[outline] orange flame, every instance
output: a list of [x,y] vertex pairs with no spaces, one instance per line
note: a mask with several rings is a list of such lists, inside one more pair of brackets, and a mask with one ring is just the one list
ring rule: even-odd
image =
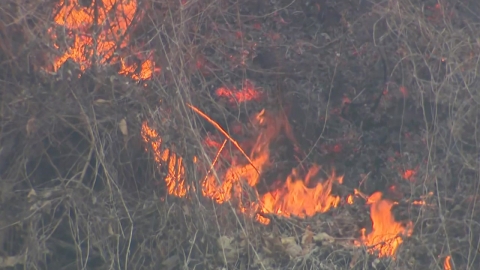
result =
[[[320,165],[314,165],[303,175],[300,169],[294,168],[285,179],[276,179],[281,183],[262,195],[255,189],[262,179],[263,173],[276,165],[271,161],[270,143],[283,132],[295,144],[288,122],[285,118],[269,115],[263,111],[255,116],[256,123],[264,129],[256,139],[250,153],[247,157],[248,163],[235,160],[226,168],[219,159],[220,152],[224,150],[227,139],[221,146],[210,169],[207,173],[201,185],[203,195],[212,199],[218,203],[234,200],[238,203],[240,212],[253,214],[260,223],[268,224],[271,220],[262,215],[271,214],[287,217],[294,215],[301,217],[312,216],[338,206],[341,197],[330,194],[335,183],[343,184],[343,176],[337,177],[334,172],[324,181],[319,181]],[[53,27],[48,31],[54,41],[54,47],[60,51],[60,55],[54,59],[53,70],[57,71],[69,58],[78,63],[82,72],[96,64],[119,64],[120,68],[119,73],[137,80],[152,78],[154,72],[159,70],[149,55],[137,63],[129,63],[128,59],[120,51],[128,47],[129,39],[127,31],[131,26],[137,11],[137,2],[133,0],[95,0],[88,6],[81,5],[78,0],[61,0],[55,8],[54,21],[57,27],[64,26],[66,35],[72,40],[71,44],[61,43]],[[406,226],[396,222],[391,212],[394,202],[382,198],[382,193],[376,192],[368,198],[373,226],[372,232],[366,235],[363,228],[361,239],[355,244],[368,246],[370,252],[378,252],[380,256],[394,256],[398,247],[402,242],[401,236],[410,236],[413,230],[411,222]],[[171,149],[162,147],[162,141],[157,132],[143,122],[140,136],[153,148],[155,162],[166,169],[165,181],[168,193],[178,197],[185,197],[188,191],[195,188],[186,184],[186,172],[184,160]],[[262,95],[249,81],[245,81],[241,90],[222,87],[216,90],[217,95],[225,98],[231,103],[242,102],[261,99]],[[410,179],[415,175],[415,171],[409,170],[404,173],[405,179]],[[450,270],[450,255],[445,259],[444,268]],[[353,203],[353,196],[349,196],[346,203]],[[224,134],[232,144],[236,142],[228,136]],[[242,148],[236,147],[244,154]]]
[[391,211],[393,207],[396,203],[387,199],[383,199],[383,194],[380,192],[375,192],[367,199],[367,204],[370,204],[370,213],[372,221],[372,231],[367,235],[365,235],[365,229],[362,229],[362,235],[360,241],[356,241],[356,245],[364,245],[369,248],[369,252],[373,253],[378,252],[379,257],[391,256],[394,257],[398,248],[403,241],[401,236],[410,236],[413,232],[413,226],[410,221],[405,227],[400,223],[396,221]]
[[[233,200],[238,203],[240,212],[255,215],[258,221],[267,224],[270,220],[261,214],[273,214],[286,217],[293,215],[301,217],[311,216],[320,212],[325,212],[339,204],[341,197],[331,195],[333,183],[343,183],[343,177],[337,177],[334,173],[323,183],[318,181],[321,167],[317,165],[312,166],[303,178],[299,169],[293,169],[287,179],[276,179],[284,183],[263,194],[259,194],[255,187],[261,182],[262,173],[273,166],[270,160],[270,142],[283,131],[288,133],[289,127],[285,120],[266,113],[264,110],[254,117],[259,125],[263,125],[264,131],[260,133],[248,158],[249,160],[246,165],[236,160],[222,175],[212,168],[218,162],[218,157],[223,149],[226,141],[222,145],[217,154],[214,162],[201,185],[203,195],[220,204]],[[189,188],[185,183],[185,171],[182,159],[169,150],[161,150],[161,141],[156,131],[152,129],[144,122],[142,128],[142,135],[145,142],[149,142],[154,152],[156,161],[160,164],[167,164],[168,172],[165,180],[167,184],[169,194],[184,197]],[[250,198],[245,198],[245,194],[251,194]],[[215,145],[208,139],[209,145]],[[307,187],[312,183],[316,184],[312,187]]]
[[[342,184],[344,177],[336,177],[334,173],[323,183],[319,182],[313,187],[306,186],[318,179],[318,175],[321,167],[317,165],[312,166],[308,171],[305,177],[302,177],[298,169],[293,169],[286,180],[278,179],[283,184],[264,194],[260,195],[255,188],[259,183],[264,172],[273,166],[270,157],[270,143],[282,132],[286,133],[287,137],[292,137],[287,118],[275,116],[263,110],[254,119],[263,129],[256,141],[249,156],[251,161],[245,165],[238,162],[229,167],[220,181],[215,175],[209,175],[203,184],[202,189],[204,196],[212,198],[219,204],[234,198],[242,205],[241,212],[248,212],[252,210],[257,213],[266,214],[273,214],[286,217],[293,215],[301,217],[312,216],[317,213],[324,212],[339,205],[340,197],[331,195],[332,187],[335,182]],[[249,188],[255,195],[246,204],[242,203],[243,195]],[[263,223],[269,223],[264,219],[260,219],[257,215],[257,220]]]
[[348,195],[346,200],[348,204],[353,204],[354,202],[354,195],[350,194],[351,195]]
[[[278,179],[277,184],[264,194],[260,194],[256,188],[262,180],[263,173],[275,165],[271,160],[270,143],[282,133],[286,133],[287,137],[291,138],[290,127],[286,118],[275,116],[264,110],[254,117],[253,121],[263,129],[259,134],[246,161],[242,162],[237,159],[233,159],[232,163],[223,173],[221,168],[226,165],[219,158],[228,140],[235,142],[225,134],[227,138],[221,145],[216,143],[207,137],[206,142],[210,146],[220,146],[215,157],[214,161],[201,184],[201,190],[204,196],[212,199],[219,204],[229,201],[237,203],[239,211],[256,218],[260,223],[267,224],[271,221],[265,214],[270,214],[286,217],[297,216],[302,218],[325,212],[339,205],[341,197],[332,195],[332,188],[335,183],[343,184],[343,176],[337,177],[334,172],[323,182],[318,181],[321,167],[317,165],[313,165],[303,178],[300,169],[294,168],[285,180]],[[391,211],[393,206],[398,203],[383,198],[382,192],[377,192],[368,197],[356,189],[353,195],[347,197],[347,203],[353,204],[355,195],[365,198],[370,206],[372,225],[372,230],[367,236],[366,229],[362,229],[360,239],[355,241],[356,246],[367,246],[370,253],[378,253],[379,257],[391,256],[395,258],[397,249],[403,242],[402,237],[409,236],[413,233],[413,226],[411,221],[405,226],[396,221]],[[156,132],[149,127],[146,122],[142,127],[142,135],[145,141],[150,143],[154,151],[156,161],[161,164],[167,164],[168,172],[165,180],[167,184],[169,194],[182,197],[186,195],[187,191],[194,188],[186,185],[185,180],[185,168],[181,158],[169,150],[161,150],[161,140]],[[238,151],[244,153],[237,144]],[[312,183],[316,183],[313,187],[309,187]]]
[[[50,28],[49,32],[54,42],[54,47],[63,53],[60,56],[56,57],[53,64],[53,70],[56,71],[70,58],[79,65],[82,72],[94,64],[120,63],[121,67],[120,74],[127,75],[137,80],[151,78],[154,71],[158,71],[154,66],[154,62],[150,59],[144,59],[140,66],[137,64],[126,64],[125,59],[118,56],[120,49],[126,48],[129,42],[127,31],[131,26],[135,15],[137,11],[137,4],[135,0],[100,0],[94,1],[87,7],[81,5],[78,0],[61,1],[55,6],[54,15],[54,21],[57,26],[63,26],[68,37],[73,39],[72,44],[68,44],[66,49],[62,48],[64,44],[58,38],[54,28]],[[98,27],[98,33],[93,32]]]
[[318,213],[322,213],[327,211],[333,207],[337,207],[340,202],[340,196],[331,196],[332,187],[333,183],[337,182],[342,185],[344,176],[336,177],[334,173],[323,183],[318,183],[314,188],[309,188],[304,185],[311,179],[317,176],[321,166],[314,165],[308,172],[305,180],[299,177],[295,168],[292,173],[287,179],[285,186],[272,192],[267,193],[261,197],[262,206],[261,213],[271,213],[287,217],[293,215],[301,217],[312,216]]
[[418,200],[416,200],[412,202],[412,205],[426,205],[426,202],[424,201]]
[[163,150],[162,149],[162,141],[158,134],[155,130],[150,128],[146,122],[143,122],[142,126],[141,135],[144,141],[149,143],[153,150],[155,162],[161,166],[166,164],[167,168],[167,172],[165,178],[165,180],[169,195],[170,194],[179,197],[183,197],[186,195],[188,188],[185,182],[185,169],[182,158],[168,148]]
[[413,181],[416,174],[417,173],[416,170],[409,169],[404,171],[403,176],[404,179],[409,181]]
[[[271,220],[264,215],[270,214],[286,217],[296,216],[305,217],[325,212],[339,205],[340,197],[331,194],[334,183],[343,184],[343,176],[337,177],[334,172],[324,181],[319,181],[320,166],[314,164],[303,177],[300,168],[293,168],[290,174],[283,180],[278,178],[266,193],[260,194],[257,189],[257,185],[262,182],[263,174],[275,165],[271,158],[271,143],[281,134],[285,135],[295,144],[288,121],[285,117],[274,115],[264,110],[253,117],[254,122],[261,130],[245,162],[234,158],[231,165],[222,170],[226,164],[219,159],[221,152],[226,149],[225,144],[229,141],[237,143],[226,134],[221,133],[227,137],[218,149],[214,161],[201,184],[201,190],[204,196],[212,199],[219,204],[229,201],[236,203],[240,212],[253,216],[261,223],[268,224]],[[383,193],[377,192],[368,197],[356,189],[354,195],[348,197],[346,202],[352,204],[355,196],[364,197],[370,206],[372,225],[372,230],[367,236],[365,228],[361,231],[362,237],[354,243],[358,246],[365,245],[371,253],[377,253],[381,257],[390,256],[394,257],[398,248],[403,243],[402,236],[410,236],[413,232],[413,226],[411,221],[405,226],[396,221],[391,211],[396,202],[382,198]],[[145,122],[141,130],[145,141],[150,143],[155,153],[156,162],[168,165],[168,174],[166,180],[169,193],[173,195],[183,197],[189,188],[185,182],[185,169],[181,158],[169,151],[160,149],[161,141],[156,133]],[[219,146],[207,136],[206,142],[210,146]],[[238,152],[246,153],[237,145]]]
[[452,269],[451,264],[451,256],[450,255],[446,256],[446,257],[444,261],[444,270],[450,270]]
[[243,85],[242,89],[239,90],[235,88],[231,89],[229,89],[225,87],[221,87],[216,90],[216,95],[220,97],[224,97],[227,98],[228,102],[233,104],[238,103],[255,100],[259,100],[262,98],[262,94],[258,91],[250,81],[246,80]]

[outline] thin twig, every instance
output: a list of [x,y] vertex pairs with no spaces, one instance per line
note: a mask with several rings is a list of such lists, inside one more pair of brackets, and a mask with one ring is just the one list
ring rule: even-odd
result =
[[207,115],[194,106],[190,104],[185,104],[192,109],[195,112],[201,116],[218,129],[228,140],[232,142],[232,143],[246,158],[250,164],[256,171],[259,175],[260,173],[258,170],[254,165],[252,161],[238,143],[217,123]]

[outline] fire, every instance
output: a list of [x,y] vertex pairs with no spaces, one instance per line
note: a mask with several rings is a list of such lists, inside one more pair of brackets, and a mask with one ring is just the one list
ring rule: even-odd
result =
[[331,195],[332,187],[335,182],[342,184],[343,177],[336,177],[334,173],[323,183],[318,183],[315,187],[311,188],[306,187],[305,183],[317,176],[321,167],[315,164],[309,171],[304,180],[299,176],[297,170],[293,170],[291,175],[287,179],[285,186],[272,192],[263,195],[260,201],[262,206],[260,211],[263,213],[271,213],[288,217],[291,215],[302,217],[311,216],[328,211],[333,207],[337,207],[340,202],[340,197]]
[[79,65],[82,72],[89,68],[94,64],[120,64],[120,74],[126,75],[138,80],[151,78],[154,71],[159,71],[150,57],[144,57],[141,63],[133,63],[127,64],[126,57],[119,56],[121,50],[127,48],[129,41],[129,37],[127,31],[131,26],[137,11],[137,4],[135,0],[103,0],[91,1],[90,5],[86,6],[82,5],[79,0],[62,0],[54,7],[54,21],[57,27],[63,25],[67,37],[72,40],[71,44],[67,41],[67,48],[63,48],[65,42],[59,40],[56,30],[59,28],[52,27],[49,32],[54,42],[54,47],[62,54],[55,58],[53,64],[53,70],[56,71],[70,58]]
[[[260,223],[267,224],[271,221],[265,216],[269,214],[286,217],[297,216],[302,218],[325,212],[339,205],[341,198],[331,193],[335,183],[343,184],[343,176],[336,176],[334,172],[322,182],[319,175],[322,166],[314,165],[305,171],[301,168],[295,167],[285,179],[275,179],[269,190],[261,194],[257,189],[258,185],[264,181],[264,173],[276,165],[271,160],[271,142],[281,134],[286,135],[294,143],[286,117],[277,116],[264,110],[253,117],[254,122],[259,126],[259,134],[247,157],[243,159],[233,158],[229,165],[219,160],[220,153],[225,150],[228,139],[234,142],[229,136],[222,144],[216,142],[209,137],[205,138],[205,145],[219,148],[212,164],[201,184],[201,191],[204,196],[211,199],[220,204],[232,201],[240,212],[256,218]],[[359,196],[365,198],[370,206],[372,225],[372,230],[368,235],[363,228],[361,238],[355,241],[355,246],[367,246],[370,253],[378,253],[379,257],[391,256],[395,257],[396,251],[403,241],[401,237],[410,236],[413,232],[413,227],[411,221],[405,226],[396,221],[391,211],[396,202],[383,198],[382,192],[377,192],[368,197],[356,189],[354,194],[347,197],[346,203],[354,204],[354,196]],[[156,132],[144,123],[142,130],[143,139],[150,144],[154,152],[156,161],[168,167],[166,179],[169,194],[181,197],[186,196],[188,189],[194,189],[186,185],[184,164],[182,159],[170,150],[161,150],[161,140]],[[194,107],[189,106],[200,114],[204,114]],[[242,156],[231,152],[235,156]]]
[[408,91],[406,87],[405,86],[401,86],[400,85],[399,90],[405,99],[406,98],[408,97]]
[[416,174],[416,172],[417,171],[410,169],[404,171],[403,176],[404,179],[409,181],[413,181]]
[[[319,175],[322,167],[316,164],[307,169],[295,166],[284,179],[276,179],[266,192],[259,192],[258,187],[264,180],[266,172],[276,167],[270,147],[272,142],[280,136],[285,136],[298,149],[293,133],[286,117],[272,115],[264,110],[253,117],[259,131],[248,154],[227,134],[222,134],[227,137],[222,144],[209,139],[205,143],[218,149],[215,159],[200,185],[202,194],[220,204],[231,201],[236,203],[240,212],[254,216],[260,223],[267,224],[271,221],[266,215],[309,217],[329,210],[338,206],[341,201],[340,197],[332,194],[333,185],[343,183],[343,176],[338,176],[333,172],[324,180]],[[152,59],[152,54],[145,56],[133,53],[140,61],[130,61],[123,51],[127,51],[130,42],[127,30],[131,28],[138,11],[137,0],[96,0],[87,5],[82,5],[79,0],[60,0],[54,10],[54,21],[56,25],[48,31],[54,42],[54,46],[59,52],[53,63],[53,70],[57,71],[69,58],[78,64],[82,72],[94,65],[118,64],[119,73],[137,80],[151,79],[155,71],[159,71]],[[371,253],[377,253],[381,257],[390,256],[395,257],[396,251],[403,241],[401,236],[409,236],[414,232],[411,221],[405,226],[396,221],[391,211],[395,202],[384,198],[380,191],[369,196],[367,202],[370,206],[372,225],[372,230],[368,235],[363,228],[361,238],[354,243],[358,246],[365,245]],[[170,148],[163,147],[162,140],[157,131],[144,122],[141,131],[142,138],[153,150],[155,162],[166,171],[165,179],[168,194],[184,198],[194,187],[187,184],[184,159]],[[230,104],[262,99],[262,95],[248,79],[240,89],[221,87],[216,90],[216,96],[225,97]],[[237,154],[229,163],[219,160],[220,155],[229,141],[234,144],[242,155]],[[59,25],[70,41],[61,42],[57,32]],[[406,180],[413,180],[416,170],[406,170],[403,175]],[[444,262],[444,269],[451,269],[449,255]],[[354,204],[354,194],[347,197],[347,204]],[[340,145],[334,147],[333,151],[339,153],[342,149]],[[355,190],[355,195],[366,196]],[[425,202],[419,201],[413,203],[422,204]],[[198,163],[195,156],[194,163]]]
[[445,258],[444,263],[444,270],[450,270],[452,269],[451,264],[451,256],[449,255]]
[[[246,163],[236,160],[218,180],[218,174],[209,174],[202,185],[202,192],[204,196],[211,198],[220,204],[234,199],[239,203],[241,212],[268,214],[273,214],[286,217],[293,215],[301,217],[310,216],[320,212],[325,212],[339,204],[341,197],[331,195],[332,186],[335,182],[342,183],[344,177],[338,177],[334,174],[322,183],[317,181],[321,167],[317,165],[312,166],[303,178],[298,168],[293,168],[287,179],[277,179],[281,184],[264,194],[259,194],[255,187],[262,181],[263,173],[274,165],[271,161],[270,144],[281,132],[289,133],[290,127],[286,119],[274,116],[264,110],[253,117],[262,130],[249,154],[250,162]],[[257,215],[257,221],[268,224],[269,220]],[[245,201],[245,194],[251,194],[254,194]],[[312,182],[316,182],[315,186],[311,187],[306,186]]]
[[170,194],[179,197],[183,197],[186,195],[188,188],[185,182],[185,169],[183,159],[175,153],[169,149],[162,149],[162,141],[158,134],[154,129],[150,128],[145,121],[142,125],[141,135],[144,141],[149,143],[153,150],[156,163],[167,167],[167,172],[165,178],[165,180],[169,195]]
[[[285,118],[273,116],[264,110],[254,117],[261,129],[260,133],[248,157],[248,162],[235,159],[227,169],[220,173],[225,165],[218,162],[218,156],[223,149],[227,141],[225,140],[214,159],[214,163],[201,184],[202,192],[204,196],[212,199],[219,204],[233,200],[239,205],[238,209],[243,213],[255,215],[258,221],[267,224],[269,219],[261,215],[272,214],[287,217],[294,215],[301,217],[312,216],[317,213],[324,212],[339,205],[340,197],[331,194],[334,183],[343,183],[343,176],[338,177],[334,173],[324,181],[319,181],[320,166],[314,164],[303,176],[301,168],[293,168],[290,174],[286,179],[276,179],[277,186],[261,195],[256,189],[258,185],[262,180],[263,174],[274,165],[270,159],[270,143],[282,132],[289,133],[290,128]],[[167,149],[161,150],[161,139],[156,131],[150,128],[145,121],[142,127],[142,139],[151,145],[157,163],[167,166],[166,182],[169,194],[181,197],[185,197],[189,188],[185,182],[185,170],[182,158]],[[211,146],[215,144],[207,137],[206,143]]]
[[426,205],[426,202],[421,200],[416,200],[412,202],[412,205]]
[[256,89],[250,81],[246,80],[243,85],[242,89],[237,90],[239,89],[233,88],[234,89],[229,89],[225,87],[221,87],[216,90],[216,95],[220,97],[224,97],[227,98],[228,102],[232,104],[255,100],[260,100],[262,97],[261,93]]
[[354,195],[350,194],[351,195],[348,195],[346,200],[348,204],[352,205],[354,202]]
[[356,245],[364,245],[369,247],[369,252],[374,253],[378,252],[378,256],[381,257],[390,256],[395,257],[397,249],[403,241],[401,236],[410,236],[413,232],[413,224],[410,222],[405,226],[396,221],[391,211],[393,206],[397,203],[383,198],[383,194],[380,192],[375,192],[368,198],[367,202],[370,206],[370,213],[372,221],[372,230],[367,236],[365,233],[366,229],[362,229],[362,235],[360,241],[356,241]]
[[[302,217],[311,216],[328,211],[333,207],[337,207],[340,202],[340,197],[331,195],[332,186],[336,182],[341,184],[344,177],[336,177],[335,173],[322,183],[318,183],[312,188],[307,187],[306,184],[313,179],[317,178],[321,167],[317,165],[312,166],[305,177],[301,177],[299,170],[293,169],[291,174],[287,178],[285,183],[271,191],[261,195],[254,191],[256,202],[249,201],[243,203],[242,198],[246,185],[251,189],[255,187],[259,182],[264,168],[270,165],[268,152],[264,152],[253,160],[253,164],[232,166],[225,174],[223,180],[219,183],[214,175],[210,176],[203,184],[203,195],[212,199],[221,204],[234,198],[248,207],[241,207],[242,212],[249,212],[253,210],[257,213],[266,214],[273,214],[286,217],[295,216]],[[257,220],[268,225],[269,219],[261,219],[258,215]],[[260,168],[258,173],[254,167]]]

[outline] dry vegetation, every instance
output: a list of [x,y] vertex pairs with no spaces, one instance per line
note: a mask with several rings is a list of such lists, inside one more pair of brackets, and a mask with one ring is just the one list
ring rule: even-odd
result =
[[[161,70],[143,81],[118,74],[122,64],[113,57],[103,62],[95,49],[90,59],[94,63],[84,71],[75,61],[67,61],[56,71],[51,64],[71,42],[64,28],[54,24],[57,0],[3,0],[0,10],[0,268],[8,269],[479,269],[480,214],[476,204],[479,200],[479,81],[477,77],[480,55],[480,2],[473,0],[369,0],[248,1],[222,0],[139,0],[133,21],[116,43],[123,44],[116,52],[134,65],[151,58]],[[370,210],[360,195],[353,204],[341,203],[338,207],[308,218],[269,216],[271,222],[267,226],[240,212],[233,201],[218,204],[202,195],[200,183],[216,154],[204,144],[208,134],[223,139],[217,128],[190,108],[190,103],[225,129],[234,141],[242,141],[246,135],[235,135],[235,128],[255,132],[255,124],[248,120],[263,108],[273,114],[286,113],[306,164],[319,163],[329,175],[333,168],[345,177],[343,184],[332,188],[344,201],[356,188],[368,196],[379,190],[392,201],[398,202],[393,211],[397,221],[412,221],[413,233],[404,239],[396,255],[379,258],[364,247],[355,245],[362,227],[371,228]],[[141,128],[144,121],[157,130],[162,140],[162,149],[170,149],[183,158],[187,185],[192,187],[185,198],[169,195],[165,181],[169,170],[157,164],[151,145],[142,139]],[[262,94],[262,98],[248,102],[232,102],[215,94],[219,87],[241,88],[247,78]],[[271,141],[277,167],[288,166],[281,162],[294,156],[292,149],[282,149],[291,137]],[[107,25],[93,25],[89,30],[95,43]],[[102,1],[78,0],[85,7],[103,10]],[[225,152],[241,157],[230,143]],[[52,40],[50,29],[54,29],[58,40]],[[286,172],[273,172],[277,179]],[[424,205],[412,204],[420,199]]]

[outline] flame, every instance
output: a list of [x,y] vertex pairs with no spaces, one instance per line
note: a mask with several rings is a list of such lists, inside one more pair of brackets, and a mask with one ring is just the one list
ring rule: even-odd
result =
[[452,269],[451,264],[451,256],[450,255],[446,256],[446,257],[444,261],[444,270],[450,270]]
[[[73,40],[71,45],[60,41],[55,32],[56,28],[49,29],[49,32],[54,42],[54,47],[59,51],[61,55],[55,58],[53,64],[53,70],[56,71],[70,58],[79,65],[82,72],[92,66],[93,63],[102,65],[119,63],[121,67],[119,73],[130,76],[134,79],[138,80],[151,78],[154,71],[159,71],[155,66],[153,61],[150,56],[145,58],[141,64],[126,64],[125,57],[119,57],[120,50],[126,48],[129,43],[129,37],[126,32],[131,26],[137,11],[137,3],[133,0],[103,0],[91,1],[90,6],[84,6],[79,3],[80,0],[62,0],[54,7],[54,21],[57,27],[63,25],[66,35]],[[62,48],[64,44],[67,45],[67,49]],[[99,30],[96,34],[94,30]]]
[[[294,167],[285,179],[274,179],[266,191],[262,193],[257,189],[259,185],[264,182],[265,173],[271,170],[276,165],[272,158],[271,143],[280,136],[287,137],[292,144],[296,144],[291,132],[291,128],[285,116],[273,114],[263,110],[252,118],[252,122],[259,130],[256,139],[247,156],[238,143],[228,136],[220,126],[217,127],[226,138],[221,145],[210,137],[206,137],[205,142],[206,146],[218,149],[214,159],[200,186],[203,195],[219,204],[230,202],[237,206],[238,211],[255,218],[259,222],[267,225],[270,221],[267,215],[273,215],[285,217],[297,216],[302,218],[325,212],[338,206],[341,201],[340,197],[332,194],[334,183],[343,184],[343,176],[337,176],[334,172],[322,182],[319,175],[322,167],[315,164],[306,170],[300,167]],[[354,204],[354,196],[364,197],[371,209],[372,231],[366,235],[366,229],[361,230],[361,237],[353,243],[357,246],[367,246],[370,253],[378,253],[379,257],[391,256],[395,258],[397,249],[403,242],[402,237],[409,236],[413,233],[412,221],[405,225],[396,221],[391,211],[396,202],[383,198],[381,191],[368,196],[355,189],[354,194],[348,197],[346,203]],[[142,135],[145,142],[149,142],[155,154],[155,160],[160,164],[166,164],[168,173],[165,180],[170,194],[182,197],[186,196],[188,190],[194,188],[187,185],[185,181],[185,171],[183,160],[171,151],[161,149],[161,140],[156,132],[144,122],[142,129]],[[222,151],[227,151],[225,145],[229,141],[237,146],[228,155],[233,156],[228,163],[219,158]],[[191,105],[187,105],[205,118],[209,117]]]
[[408,96],[408,91],[406,87],[404,86],[400,86],[399,89],[400,92],[404,98],[407,98]]
[[365,235],[365,229],[362,229],[362,235],[360,241],[354,242],[358,245],[364,245],[368,247],[370,253],[374,253],[378,252],[378,256],[381,257],[390,256],[395,257],[397,249],[403,241],[401,236],[410,236],[413,232],[413,226],[410,221],[405,227],[400,223],[396,221],[391,211],[393,206],[397,203],[383,198],[383,194],[380,192],[375,192],[367,199],[367,204],[370,204],[370,213],[372,221],[372,231],[367,235]]
[[188,188],[185,182],[185,169],[182,157],[179,156],[168,148],[163,150],[162,149],[162,141],[157,132],[153,129],[148,126],[147,122],[143,122],[141,131],[141,135],[144,141],[149,143],[153,150],[156,163],[167,167],[167,171],[166,173],[165,180],[167,188],[169,194],[179,197],[183,197],[186,195]]
[[[237,202],[239,211],[256,217],[259,222],[267,224],[270,220],[263,215],[272,214],[287,217],[294,215],[301,217],[312,216],[317,213],[327,211],[333,207],[337,207],[341,198],[330,194],[334,183],[343,183],[343,176],[336,176],[334,172],[324,181],[319,181],[320,166],[314,164],[303,176],[301,168],[293,168],[290,174],[284,179],[277,179],[277,186],[261,195],[256,189],[262,178],[265,171],[273,166],[270,157],[270,143],[281,133],[289,133],[290,127],[286,118],[274,116],[264,110],[254,117],[257,124],[261,125],[263,129],[257,138],[246,163],[234,158],[231,165],[220,173],[222,167],[226,165],[219,161],[220,152],[224,149],[227,139],[221,146],[210,169],[201,184],[202,194],[220,204],[230,201]],[[185,170],[183,160],[169,149],[161,150],[162,141],[157,132],[144,122],[142,126],[142,134],[143,140],[151,145],[157,163],[167,166],[166,182],[169,194],[176,196],[184,197],[190,188],[185,181]],[[206,142],[209,146],[219,146],[211,138],[207,137]]]
[[[340,197],[331,195],[333,183],[343,183],[343,176],[337,177],[334,173],[326,180],[322,182],[317,182],[321,166],[313,165],[302,178],[301,170],[294,167],[286,179],[278,179],[276,187],[264,194],[259,194],[255,187],[260,183],[263,173],[274,166],[271,161],[270,143],[282,133],[293,140],[287,118],[273,115],[263,110],[253,118],[263,129],[257,139],[249,156],[251,162],[244,164],[238,161],[230,166],[219,181],[216,174],[208,175],[202,186],[203,195],[211,198],[220,204],[233,199],[239,202],[241,211],[250,213],[271,214],[285,217],[289,217],[293,215],[301,217],[312,216],[317,213],[325,212],[333,207],[337,207],[340,201]],[[249,194],[248,189],[254,194],[244,203],[245,193]],[[263,223],[268,223],[267,219],[262,219],[257,214],[257,220]],[[308,187],[309,183],[317,183],[312,187]]]
[[426,202],[424,201],[418,200],[416,200],[412,202],[412,205],[426,205]]
[[416,174],[417,173],[416,170],[408,169],[409,170],[405,170],[403,174],[403,177],[405,180],[412,181],[414,180],[414,177]]
[[[229,165],[219,159],[220,153],[224,151],[227,140],[222,144],[209,141],[208,145],[218,148],[217,154],[201,185],[202,194],[220,204],[229,201],[236,201],[240,212],[253,215],[260,223],[267,224],[271,221],[266,215],[270,214],[286,217],[296,216],[305,217],[325,212],[339,205],[340,197],[332,194],[334,183],[343,184],[343,176],[337,176],[334,172],[321,182],[319,175],[322,167],[316,164],[307,169],[294,167],[285,179],[275,179],[273,187],[261,194],[257,189],[266,171],[275,167],[270,150],[271,143],[280,135],[285,135],[296,148],[296,142],[286,118],[270,114],[263,110],[253,118],[262,130],[254,142],[246,162],[234,157]],[[138,8],[136,0],[93,0],[89,6],[80,5],[80,0],[60,0],[54,10],[54,21],[56,25],[48,31],[54,42],[54,46],[59,52],[53,63],[53,70],[57,71],[69,58],[78,64],[82,72],[94,65],[119,64],[119,74],[138,80],[150,79],[154,73],[159,71],[152,59],[152,53],[144,57],[134,54],[142,60],[138,62],[130,61],[122,51],[128,47],[130,41],[127,31],[132,25]],[[394,256],[398,247],[403,241],[401,236],[410,236],[413,231],[411,222],[405,226],[395,220],[391,212],[395,202],[382,198],[382,193],[378,192],[371,195],[368,199],[373,227],[372,231],[367,236],[363,228],[360,240],[355,241],[356,245],[367,245],[370,252],[378,252],[380,257],[387,256]],[[186,172],[184,160],[170,148],[161,147],[163,142],[157,131],[151,128],[147,122],[143,122],[141,132],[142,139],[152,148],[156,163],[166,171],[165,179],[168,194],[184,198],[194,187],[186,184]],[[217,96],[226,98],[231,104],[262,99],[262,93],[247,79],[240,90],[221,87],[216,90]],[[58,26],[63,27],[66,35],[72,42],[60,42],[56,32]],[[415,174],[415,170],[406,170],[403,178],[410,180]],[[451,270],[449,255],[444,262],[444,270]],[[347,199],[347,203],[354,204],[354,198],[352,194]],[[333,152],[341,152],[341,145],[333,147]],[[198,164],[198,160],[194,156],[193,164]],[[230,143],[236,143],[227,134]],[[355,195],[363,196],[360,192],[355,191]],[[242,149],[236,145],[239,151],[244,154]]]
[[262,202],[261,213],[271,213],[287,217],[293,215],[301,217],[312,216],[318,213],[322,213],[327,211],[333,207],[337,207],[340,202],[340,196],[331,196],[332,186],[334,182],[343,183],[343,176],[337,178],[334,173],[323,183],[318,183],[314,188],[309,188],[304,185],[317,175],[321,167],[315,164],[309,171],[304,179],[298,176],[298,172],[294,169],[291,174],[287,179],[285,186],[272,192],[263,195],[260,201]]
[[242,89],[239,90],[235,88],[231,89],[225,87],[221,87],[216,90],[216,96],[223,97],[227,98],[228,102],[233,104],[240,103],[248,101],[257,100],[257,101],[262,98],[262,94],[258,91],[250,81],[246,80],[243,85]]
[[351,195],[348,195],[346,200],[348,204],[354,204],[354,195],[350,194]]

